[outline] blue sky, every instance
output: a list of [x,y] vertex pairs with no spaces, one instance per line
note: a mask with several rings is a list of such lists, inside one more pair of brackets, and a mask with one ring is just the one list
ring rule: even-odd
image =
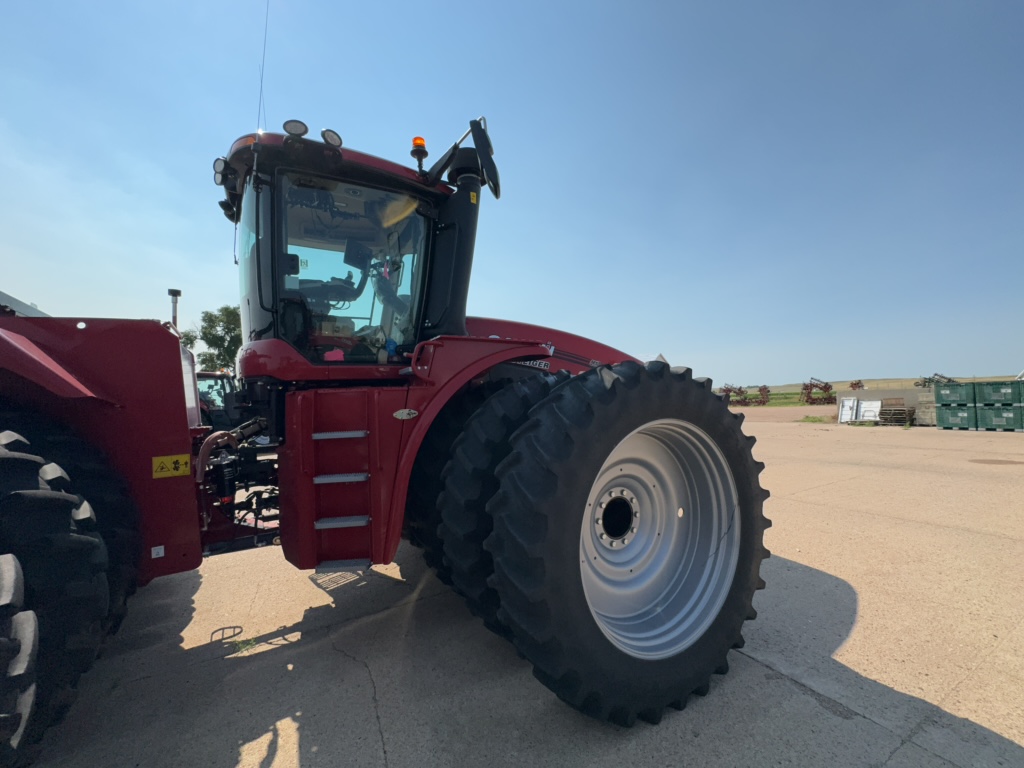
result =
[[[916,376],[937,371],[960,376],[1016,374],[1024,364],[1024,4],[1009,2],[680,2],[350,3],[271,0],[264,83],[266,126],[275,131],[287,117],[338,130],[347,146],[406,163],[412,135],[424,135],[435,158],[480,114],[487,116],[502,180],[502,200],[484,199],[469,306],[471,313],[535,322],[590,336],[644,358],[661,354],[721,383],[783,383],[804,380]],[[66,1],[8,4],[0,39],[0,289],[53,314],[169,318],[168,287],[182,289],[181,324],[197,322],[200,312],[239,300],[230,226],[220,212],[210,164],[239,136],[256,128],[265,5],[263,1],[157,3]]]

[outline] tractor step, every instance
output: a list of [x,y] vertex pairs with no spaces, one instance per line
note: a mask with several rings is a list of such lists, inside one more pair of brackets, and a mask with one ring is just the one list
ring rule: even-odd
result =
[[362,516],[332,517],[323,518],[315,521],[314,526],[317,530],[358,527],[364,527],[369,525],[370,518],[367,514]]
[[385,544],[386,529],[388,494],[398,462],[400,442],[393,430],[393,414],[407,406],[408,388],[404,385],[300,390],[288,393],[286,409],[292,416],[287,421],[285,439],[278,451],[280,484],[292,489],[282,501],[282,546],[289,561],[301,568],[319,568],[320,572],[363,570],[378,557]]
[[341,474],[332,474],[318,475],[313,478],[314,485],[341,483],[353,483],[364,482],[369,479],[369,473],[343,473]]
[[331,560],[322,562],[316,566],[315,573],[320,574],[343,572],[360,571],[368,570],[371,564],[370,560],[366,559],[356,559],[352,560]]

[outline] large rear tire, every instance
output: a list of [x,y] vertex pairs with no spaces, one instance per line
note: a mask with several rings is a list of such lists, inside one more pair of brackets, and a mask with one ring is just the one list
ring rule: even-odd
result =
[[[0,422],[0,556],[15,556],[24,575],[24,605],[38,618],[38,651],[35,662],[34,702],[20,711],[23,716],[18,742],[0,751],[0,766],[23,764],[30,758],[29,745],[39,741],[48,726],[60,720],[73,702],[78,679],[94,662],[105,635],[119,624],[129,584],[134,587],[135,552],[128,554],[135,536],[117,536],[121,526],[108,524],[107,530],[127,558],[112,572],[107,545],[92,504],[73,492],[69,476],[60,465],[38,454],[39,447],[72,446],[78,449],[71,458],[85,484],[98,491],[103,510],[134,509],[126,498],[120,502],[113,498],[112,473],[93,450],[58,426],[47,432],[43,418],[27,413]],[[33,434],[32,444],[22,434],[5,428],[12,421]],[[99,477],[88,481],[85,468],[95,465]],[[113,573],[122,585],[112,590],[107,574]]]
[[124,481],[112,468],[106,458],[100,451],[67,428],[38,414],[24,411],[0,411],[0,428],[18,436],[20,448],[13,444],[9,450],[22,450],[31,445],[29,453],[45,457],[63,470],[62,476],[51,477],[47,483],[52,490],[72,491],[88,500],[95,513],[95,532],[102,537],[109,556],[108,580],[110,599],[110,610],[104,620],[104,632],[116,634],[127,612],[127,601],[137,588],[139,554],[141,545],[138,510]]
[[0,556],[0,766],[14,765],[20,754],[26,728],[35,704],[36,688],[36,659],[38,648],[38,622],[34,612],[22,610],[25,589],[22,569],[16,557],[7,553]]
[[588,372],[559,388],[531,411],[528,421],[513,437],[510,455],[497,469],[501,487],[489,504],[495,527],[485,546],[495,559],[493,585],[500,598],[499,619],[510,627],[515,645],[534,666],[534,674],[563,700],[588,715],[628,726],[638,717],[657,723],[666,707],[683,708],[690,693],[706,694],[711,674],[727,672],[727,651],[742,644],[741,624],[757,615],[751,603],[756,590],[764,587],[758,568],[768,553],[761,540],[769,524],[762,512],[767,493],[757,480],[763,466],[750,455],[754,438],[742,435],[740,415],[730,413],[724,400],[713,393],[710,380],[692,379],[689,369],[672,369],[661,363],[625,363]]
[[471,612],[482,619],[486,627],[507,638],[510,630],[498,619],[499,595],[487,582],[493,572],[492,555],[482,546],[494,527],[486,505],[499,488],[495,470],[511,450],[510,437],[526,420],[531,408],[549,395],[553,388],[568,379],[568,375],[539,374],[511,382],[489,398],[469,419],[452,449],[451,458],[443,474],[445,489],[438,502],[442,519],[437,533],[443,543],[445,560],[454,588],[464,597]]

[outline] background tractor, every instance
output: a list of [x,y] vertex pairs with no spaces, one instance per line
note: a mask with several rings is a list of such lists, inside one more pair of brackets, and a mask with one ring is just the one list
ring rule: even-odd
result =
[[[0,761],[12,765],[65,709],[80,675],[89,667],[105,635],[118,629],[130,593],[154,578],[199,567],[203,556],[276,541],[295,567],[326,572],[363,569],[392,561],[403,535],[420,548],[443,582],[451,583],[488,627],[511,640],[551,691],[586,714],[623,725],[660,719],[666,707],[682,708],[690,694],[705,694],[711,674],[726,672],[728,650],[742,645],[742,622],[752,618],[767,525],[752,443],[709,380],[660,362],[647,363],[580,336],[523,323],[465,316],[477,222],[485,186],[497,199],[501,187],[482,117],[427,170],[425,142],[413,139],[414,169],[350,150],[331,129],[312,140],[301,121],[285,122],[284,132],[243,135],[214,166],[223,212],[235,226],[244,343],[238,358],[239,391],[229,397],[247,420],[235,428],[204,425],[193,359],[171,327],[152,321],[0,317],[0,652],[8,670],[0,685]],[[276,453],[261,453],[248,442],[258,436],[275,443]]]
[[226,370],[219,371],[198,371],[196,375],[202,423],[216,430],[229,430],[240,425],[243,421],[234,404],[235,383],[233,375]]

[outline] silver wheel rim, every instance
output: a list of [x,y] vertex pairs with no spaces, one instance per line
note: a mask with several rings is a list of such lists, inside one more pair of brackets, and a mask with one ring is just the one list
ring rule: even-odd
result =
[[589,609],[601,631],[617,648],[636,658],[655,660],[670,657],[688,648],[705,633],[722,608],[732,584],[739,555],[740,529],[736,483],[723,453],[705,432],[686,421],[666,419],[651,422],[632,432],[615,447],[602,466],[588,496],[580,537],[581,578]]

